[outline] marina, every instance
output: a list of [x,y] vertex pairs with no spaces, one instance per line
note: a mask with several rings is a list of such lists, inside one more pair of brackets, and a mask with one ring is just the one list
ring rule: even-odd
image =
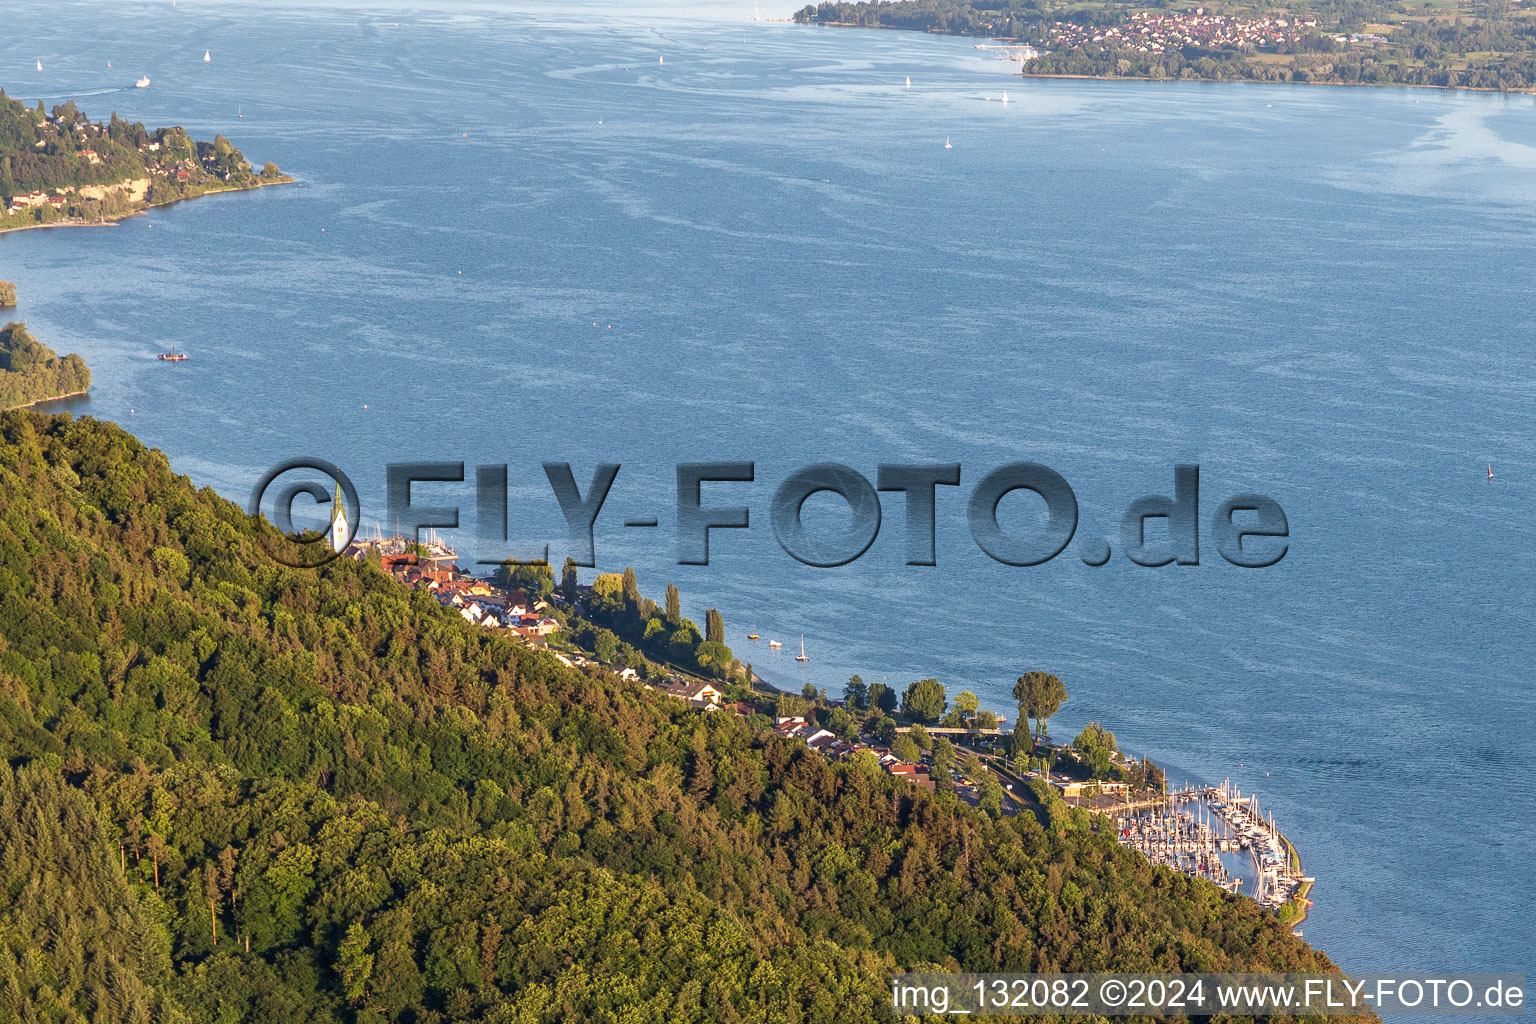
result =
[[1315,879],[1303,874],[1297,851],[1276,825],[1272,813],[1265,817],[1256,794],[1244,794],[1227,779],[1220,786],[1186,786],[1130,813],[1116,817],[1118,842],[1147,856],[1152,861],[1196,878],[1204,878],[1233,893],[1245,893],[1267,908],[1276,909],[1297,900],[1303,917],[1311,902],[1306,898]]

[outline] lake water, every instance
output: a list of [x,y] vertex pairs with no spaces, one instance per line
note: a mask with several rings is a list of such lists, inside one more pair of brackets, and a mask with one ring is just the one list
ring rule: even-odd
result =
[[[1536,397],[1531,284],[1536,274],[1536,105],[1531,98],[1408,90],[1023,80],[964,40],[750,22],[750,3],[630,13],[619,7],[291,7],[190,2],[130,5],[59,3],[10,10],[0,57],[10,95],[229,136],[255,161],[275,160],[302,184],[181,204],[109,229],[38,231],[0,237],[0,276],[20,284],[22,317],[53,348],[81,352],[95,370],[95,393],[73,408],[123,423],[194,479],[242,502],[267,466],[296,454],[332,459],[359,484],[366,523],[382,518],[383,464],[415,458],[510,464],[513,534],[563,544],[564,527],[539,463],[570,459],[583,488],[596,461],[624,464],[596,531],[601,568],[635,566],[649,594],[676,580],[691,617],[721,607],[733,647],[774,682],[839,689],[850,673],[899,685],[930,675],[1011,715],[1011,681],[1029,668],[1057,671],[1072,695],[1051,730],[1064,737],[1096,718],[1174,775],[1257,790],[1320,881],[1305,936],[1351,970],[1530,969],[1535,946],[1531,775]],[[905,567],[903,504],[887,494],[884,527],[869,553],[842,569],[809,569],[781,552],[767,523],[772,490],[797,466],[818,462],[961,462],[962,487],[939,489],[937,567]],[[1018,459],[1046,463],[1071,481],[1081,508],[1078,538],[1111,538],[1114,560],[1092,569],[1071,549],[1044,567],[1009,568],[980,553],[964,525],[969,490],[988,470]],[[1173,465],[1201,464],[1202,564],[1142,569],[1119,553],[1119,513],[1141,494],[1172,492]],[[758,483],[710,485],[706,501],[752,506],[752,529],[715,533],[710,567],[676,566],[673,465],[701,459],[754,459]],[[1291,550],[1277,567],[1239,570],[1216,556],[1208,516],[1238,491],[1267,493],[1288,513]],[[471,487],[430,484],[417,494],[464,507],[463,549],[474,545]],[[1039,512],[1020,494],[1003,502],[1004,525],[1028,530]],[[837,525],[836,501],[821,494],[806,506],[813,524]],[[177,366],[152,358],[171,343],[193,355]],[[641,515],[661,518],[654,531],[621,526]],[[791,660],[803,632],[811,662]]]

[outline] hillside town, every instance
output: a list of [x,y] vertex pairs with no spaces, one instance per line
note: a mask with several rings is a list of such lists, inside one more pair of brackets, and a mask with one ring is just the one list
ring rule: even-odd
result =
[[[965,758],[957,756],[942,766],[960,799],[979,807],[989,791],[1000,814],[1015,814],[1028,803],[1022,789],[1038,782],[1068,805],[1101,810],[1130,798],[1129,784],[1116,778],[1093,779],[1051,769],[1061,760],[1071,761],[1071,749],[1040,736],[1034,744],[1040,755],[1011,770],[998,762],[994,745],[1009,738],[1004,717],[986,712],[985,727],[898,725],[894,732],[925,741],[902,744],[894,735],[881,738],[861,727],[848,728],[849,699],[820,696],[810,706],[791,714],[781,714],[783,700],[800,701],[800,697],[778,693],[754,676],[754,686],[732,698],[732,685],[677,670],[644,665],[644,676],[635,666],[606,662],[562,639],[572,618],[582,618],[593,587],[579,584],[574,604],[556,590],[545,597],[466,573],[456,564],[457,554],[434,534],[418,545],[401,538],[354,539],[343,549],[346,556],[360,561],[375,556],[381,569],[401,584],[425,592],[473,626],[498,631],[526,646],[543,649],[568,667],[608,671],[679,700],[700,711],[771,719],[773,731],[835,761],[850,761],[864,756],[889,775],[933,793],[936,750],[951,747],[951,739],[971,744],[989,740]],[[1109,752],[1109,767],[1118,773],[1133,767],[1133,761],[1116,749]],[[831,714],[844,714],[841,731],[829,727]]]
[[[563,625],[552,613],[567,600],[556,592],[547,599],[529,596],[523,589],[498,587],[492,580],[464,573],[456,563],[457,553],[433,535],[422,544],[413,544],[400,537],[352,541],[345,547],[345,555],[358,561],[377,556],[380,568],[402,585],[430,593],[443,607],[455,611],[469,624],[485,629],[501,631],[527,646],[544,649],[567,667],[609,669],[625,679],[642,681],[635,667],[610,664],[552,643]],[[812,750],[838,760],[846,760],[862,751],[870,751],[888,773],[933,792],[935,785],[926,766],[901,760],[884,747],[840,739],[834,732],[818,725],[810,714],[777,717],[774,728],[780,735],[803,742]],[[702,712],[733,714],[744,718],[759,713],[755,703],[729,700],[724,686],[676,671],[642,680],[646,689],[663,692]],[[580,598],[591,593],[591,586],[579,586],[577,605],[559,610],[563,614],[581,614]]]
[[[523,645],[544,650],[564,665],[584,670],[609,672],[705,714],[734,715],[833,761],[864,766],[933,794],[943,789],[965,803],[998,817],[1032,811],[1048,822],[1073,821],[1073,827],[1102,829],[1155,862],[1237,892],[1241,883],[1218,858],[1222,853],[1253,850],[1256,898],[1299,921],[1307,905],[1299,867],[1288,871],[1278,858],[1284,839],[1272,823],[1232,819],[1236,800],[1217,801],[1214,792],[1187,790],[1169,795],[1163,774],[1146,760],[1137,761],[1120,750],[1112,734],[1095,722],[1070,744],[1057,743],[1039,729],[1018,746],[1005,718],[979,709],[972,694],[961,694],[947,716],[923,721],[902,713],[903,724],[879,714],[868,688],[855,678],[840,699],[808,686],[799,696],[774,689],[753,674],[749,686],[735,679],[711,679],[642,658],[638,665],[603,659],[574,641],[596,599],[593,585],[553,589],[552,576],[536,591],[463,572],[452,549],[431,533],[423,543],[385,537],[347,542],[343,554],[357,560],[377,559],[379,568],[404,586],[423,591],[472,626],[497,631]],[[1214,831],[1201,815],[1207,801],[1224,826]],[[935,679],[909,686],[908,695],[921,686],[944,693]],[[1059,689],[1056,705],[1067,696],[1054,677],[1031,673],[1052,680]],[[894,697],[879,707],[896,714]]]

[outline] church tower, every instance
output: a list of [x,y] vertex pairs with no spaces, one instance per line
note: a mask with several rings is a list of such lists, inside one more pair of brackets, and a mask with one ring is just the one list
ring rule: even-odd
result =
[[330,542],[333,552],[342,553],[351,539],[351,531],[347,520],[345,503],[339,482],[336,487],[330,526]]

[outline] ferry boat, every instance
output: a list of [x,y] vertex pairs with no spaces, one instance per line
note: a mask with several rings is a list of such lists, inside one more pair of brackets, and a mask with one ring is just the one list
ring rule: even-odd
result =
[[164,352],[157,354],[157,359],[161,361],[177,362],[182,361],[186,361],[189,357],[184,353],[179,353],[175,351],[174,346],[172,346],[169,352]]
[[142,76],[135,84],[135,88],[148,88],[151,83],[149,76]]

